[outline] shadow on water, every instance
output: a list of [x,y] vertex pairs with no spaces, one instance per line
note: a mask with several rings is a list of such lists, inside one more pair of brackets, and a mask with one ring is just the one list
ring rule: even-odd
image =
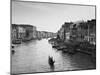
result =
[[28,45],[33,44],[35,45],[37,42],[37,40],[30,40],[32,41],[28,41],[24,42],[24,45]]
[[50,65],[51,72],[52,71],[54,71],[55,67],[54,65]]

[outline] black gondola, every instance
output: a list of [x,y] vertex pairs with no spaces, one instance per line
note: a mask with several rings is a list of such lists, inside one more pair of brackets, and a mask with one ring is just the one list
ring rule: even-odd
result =
[[49,56],[49,60],[48,61],[50,66],[54,66],[55,61],[52,59],[54,58]]
[[12,52],[13,55],[15,52],[15,50],[10,51]]

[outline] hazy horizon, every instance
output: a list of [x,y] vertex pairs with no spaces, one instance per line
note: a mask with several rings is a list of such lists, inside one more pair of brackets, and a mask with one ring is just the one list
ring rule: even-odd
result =
[[12,1],[12,24],[29,24],[37,27],[37,30],[42,31],[57,32],[60,28],[64,22],[73,22],[77,21],[82,20],[86,21],[87,20],[95,19],[95,7],[93,6],[87,6],[73,5],[65,4],[67,5],[63,4],[65,5],[61,4],[42,3],[38,2],[40,3],[36,2],[26,2],[22,1],[24,2],[18,1]]

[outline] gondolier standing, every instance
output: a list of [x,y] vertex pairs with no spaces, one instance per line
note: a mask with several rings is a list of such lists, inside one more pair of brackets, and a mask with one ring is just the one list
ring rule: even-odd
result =
[[53,59],[54,58],[49,56],[48,61],[50,66],[53,66],[55,62]]

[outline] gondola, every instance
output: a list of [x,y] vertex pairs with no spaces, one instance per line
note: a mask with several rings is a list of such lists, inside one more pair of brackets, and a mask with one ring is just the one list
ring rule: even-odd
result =
[[55,61],[54,61],[52,57],[51,58],[50,56],[48,61],[50,66],[54,66]]

